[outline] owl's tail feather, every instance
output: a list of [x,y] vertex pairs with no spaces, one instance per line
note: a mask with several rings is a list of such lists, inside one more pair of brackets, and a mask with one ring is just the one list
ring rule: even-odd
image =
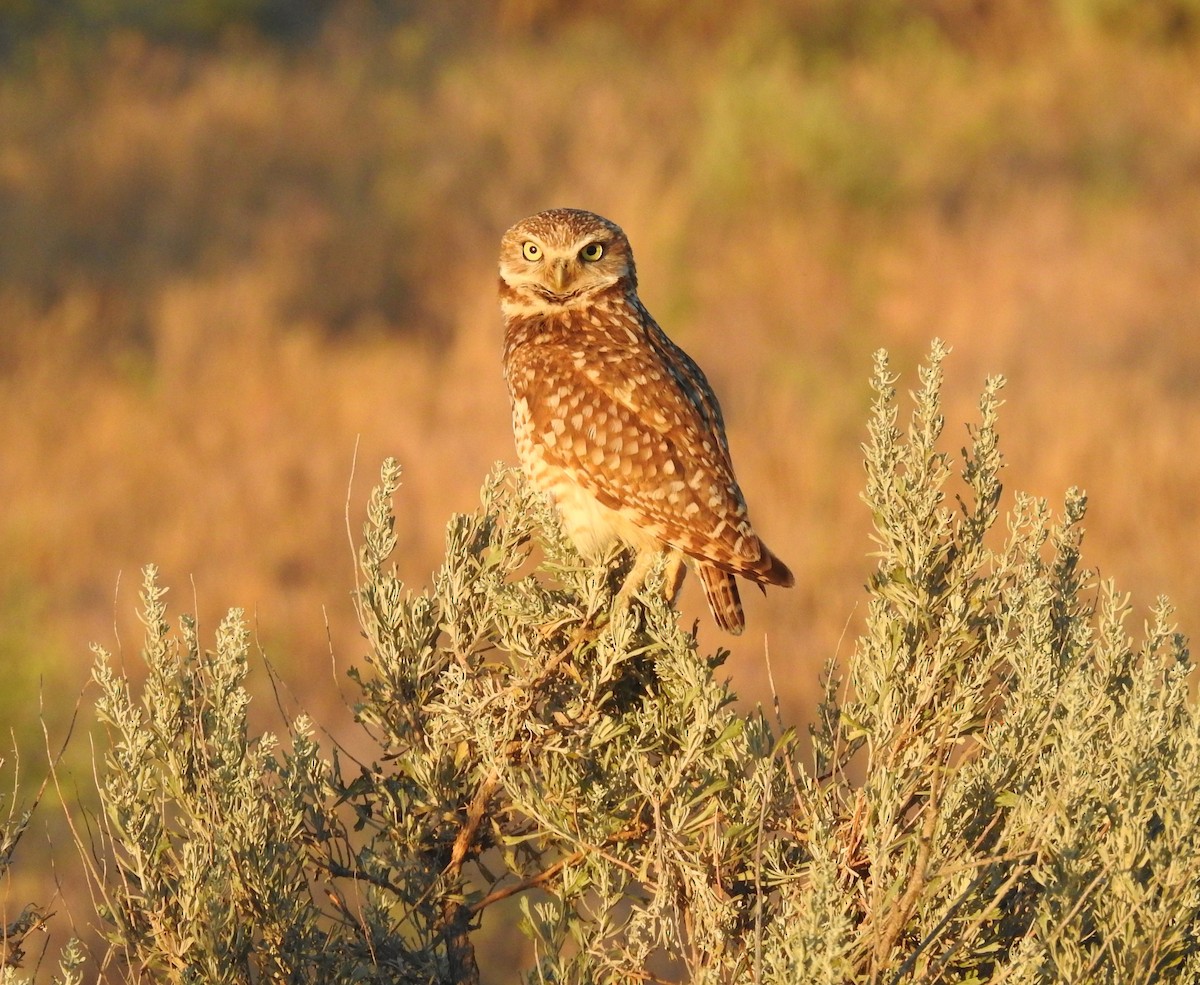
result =
[[745,620],[739,593],[734,575],[712,564],[697,564],[697,571],[712,615],[717,625],[722,629],[734,635],[738,635],[744,630]]
[[776,556],[760,541],[762,554],[758,562],[751,571],[746,572],[746,576],[758,583],[765,593],[765,585],[769,584],[785,588],[794,586],[794,577],[787,565]]

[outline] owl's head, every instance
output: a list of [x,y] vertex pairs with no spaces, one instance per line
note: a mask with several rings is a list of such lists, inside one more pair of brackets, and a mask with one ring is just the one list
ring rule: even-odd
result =
[[542,212],[518,222],[507,231],[502,238],[499,266],[501,281],[524,300],[542,304],[568,305],[586,302],[599,293],[619,284],[629,291],[636,290],[636,274],[631,248],[623,231],[614,223],[598,215],[583,210],[560,208]]

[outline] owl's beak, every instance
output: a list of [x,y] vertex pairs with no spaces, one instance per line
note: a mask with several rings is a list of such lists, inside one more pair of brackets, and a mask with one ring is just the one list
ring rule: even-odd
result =
[[568,277],[568,261],[565,257],[555,261],[551,266],[549,271],[550,279],[556,293],[563,293]]

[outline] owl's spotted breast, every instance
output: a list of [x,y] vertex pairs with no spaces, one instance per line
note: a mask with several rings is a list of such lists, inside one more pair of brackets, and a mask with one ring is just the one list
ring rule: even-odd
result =
[[660,540],[691,555],[750,572],[761,559],[761,546],[752,529],[722,442],[704,433],[701,417],[664,370],[639,347],[603,352],[589,349],[584,338],[582,348],[567,348],[553,344],[517,348],[510,361],[509,383],[518,409],[516,427],[529,448],[522,461],[545,463],[565,473],[608,508],[632,514]]

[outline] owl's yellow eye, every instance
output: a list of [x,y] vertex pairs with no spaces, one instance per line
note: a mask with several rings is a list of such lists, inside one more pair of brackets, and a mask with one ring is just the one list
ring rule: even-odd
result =
[[529,261],[535,261],[540,259],[542,254],[541,248],[535,242],[525,242],[522,247],[522,253],[524,258]]
[[580,257],[587,262],[594,262],[600,259],[604,252],[604,248],[602,244],[598,242],[592,242],[584,247],[580,253]]

